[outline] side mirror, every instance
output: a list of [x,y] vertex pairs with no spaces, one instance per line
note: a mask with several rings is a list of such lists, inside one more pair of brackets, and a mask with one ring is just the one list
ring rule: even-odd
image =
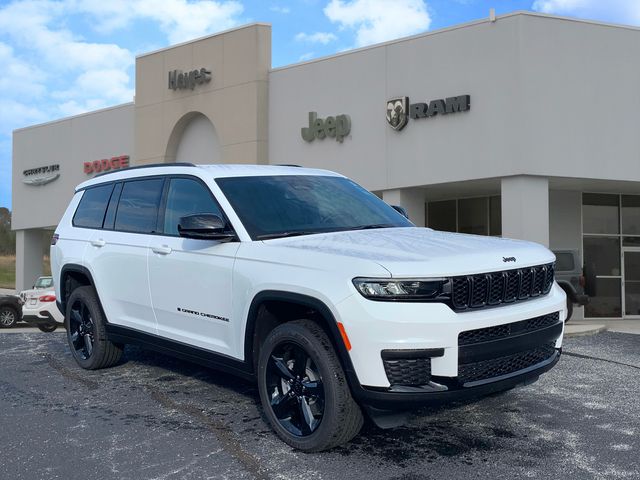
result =
[[178,232],[180,236],[185,238],[209,240],[229,241],[237,237],[235,233],[227,229],[227,226],[222,218],[214,214],[195,214],[181,217],[178,226]]
[[409,216],[407,212],[403,207],[396,205],[391,205],[391,207],[395,209],[395,210],[406,218],[409,219]]

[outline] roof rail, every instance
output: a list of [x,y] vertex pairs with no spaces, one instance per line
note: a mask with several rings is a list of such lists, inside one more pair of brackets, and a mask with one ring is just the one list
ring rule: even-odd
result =
[[150,164],[135,166],[124,169],[119,169],[100,173],[92,178],[102,177],[102,176],[115,173],[132,170],[139,169],[158,167],[183,167],[188,166],[193,167],[197,165],[187,162],[177,162],[173,163],[160,163]]
[[301,168],[303,167],[301,165],[293,164],[272,164],[272,166],[290,167],[294,167]]

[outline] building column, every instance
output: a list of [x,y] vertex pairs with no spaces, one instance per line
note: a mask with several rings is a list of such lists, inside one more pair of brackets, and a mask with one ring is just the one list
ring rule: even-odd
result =
[[18,292],[22,290],[31,288],[39,276],[42,275],[43,258],[42,245],[42,234],[40,229],[33,229],[29,230],[16,230],[16,289]]
[[502,178],[501,183],[502,236],[506,238],[513,238],[533,241],[549,247],[549,197],[548,178],[522,175]]
[[426,199],[424,191],[419,189],[395,189],[393,190],[387,190],[382,192],[382,197],[384,201],[390,205],[395,205],[403,207],[407,211],[409,218],[417,227],[425,227],[425,205]]

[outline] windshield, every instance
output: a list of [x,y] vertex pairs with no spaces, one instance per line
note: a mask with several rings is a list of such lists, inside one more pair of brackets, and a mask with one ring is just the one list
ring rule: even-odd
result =
[[53,281],[52,277],[41,277],[36,281],[35,288],[39,289],[44,288],[48,288],[52,286],[53,285]]
[[292,176],[229,177],[217,179],[218,184],[239,217],[252,239],[256,240],[298,235],[370,228],[409,227],[414,225],[395,210],[377,197],[347,178],[326,176]]

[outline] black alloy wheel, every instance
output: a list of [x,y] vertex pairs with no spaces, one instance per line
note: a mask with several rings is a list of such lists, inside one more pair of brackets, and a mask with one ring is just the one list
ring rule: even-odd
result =
[[106,330],[106,320],[96,292],[92,286],[83,286],[75,289],[71,294],[67,303],[64,327],[67,331],[68,344],[76,361],[82,368],[91,370],[109,367],[118,363],[123,353],[123,345],[111,342],[108,338]]
[[69,326],[70,344],[75,351],[75,355],[82,360],[88,360],[92,355],[94,348],[94,321],[85,303],[81,299],[78,299],[72,304],[70,309]]
[[5,307],[0,307],[0,328],[9,328],[14,326],[17,322],[18,317],[16,312],[14,308],[7,306],[3,306]]
[[301,319],[280,324],[267,334],[260,348],[257,365],[258,388],[265,415],[276,434],[288,445],[305,452],[320,452],[348,442],[358,433],[363,423],[362,411],[352,396],[343,368],[331,341],[321,326],[315,320]]
[[266,380],[267,390],[271,400],[270,406],[280,425],[293,435],[300,437],[311,435],[320,425],[324,412],[325,402],[323,382],[318,369],[311,358],[300,345],[290,342],[284,342],[274,347],[267,365]]
[[49,333],[53,332],[58,328],[58,324],[54,323],[49,323],[51,324],[42,324],[38,325],[38,329],[43,332],[45,333]]

